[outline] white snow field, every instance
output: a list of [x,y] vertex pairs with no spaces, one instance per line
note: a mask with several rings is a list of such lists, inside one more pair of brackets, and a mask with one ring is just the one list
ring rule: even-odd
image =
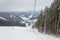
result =
[[28,27],[0,27],[0,40],[60,40],[60,38],[56,38],[56,37],[45,35],[40,33],[36,30],[33,31],[33,29]]

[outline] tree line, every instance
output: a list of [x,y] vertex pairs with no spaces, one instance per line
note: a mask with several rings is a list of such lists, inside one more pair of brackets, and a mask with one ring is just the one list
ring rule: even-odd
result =
[[60,35],[60,0],[54,0],[54,2],[50,4],[52,5],[49,7],[46,6],[44,10],[41,10],[41,12],[38,18],[36,23],[35,23],[34,27],[38,28],[39,32],[44,32],[44,28],[45,30],[46,28],[45,33],[49,34]]

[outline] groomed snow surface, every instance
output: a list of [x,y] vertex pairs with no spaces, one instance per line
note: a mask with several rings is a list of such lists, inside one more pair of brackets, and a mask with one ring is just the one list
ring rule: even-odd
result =
[[33,32],[33,29],[28,27],[0,27],[0,40],[60,40],[60,38],[58,38],[51,36],[45,35],[38,32],[36,28]]

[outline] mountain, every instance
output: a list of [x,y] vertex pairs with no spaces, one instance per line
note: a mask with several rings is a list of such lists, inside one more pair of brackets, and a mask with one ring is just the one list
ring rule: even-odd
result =
[[37,16],[40,14],[36,12],[37,13],[31,12],[0,12],[0,26],[25,26],[26,23],[31,23],[29,22],[35,19],[37,19]]

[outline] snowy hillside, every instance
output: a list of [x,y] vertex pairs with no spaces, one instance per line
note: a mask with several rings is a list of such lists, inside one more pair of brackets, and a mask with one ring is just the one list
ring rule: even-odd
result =
[[35,30],[34,29],[34,32],[32,28],[24,27],[2,27],[4,28],[0,27],[0,40],[60,40],[59,38],[54,37],[46,35],[40,33]]
[[36,19],[37,19],[37,17],[39,13],[29,12],[0,12],[0,26],[25,26],[27,24],[25,23],[31,24],[32,21]]
[[8,21],[8,20],[2,17],[0,17],[0,19],[7,21]]

